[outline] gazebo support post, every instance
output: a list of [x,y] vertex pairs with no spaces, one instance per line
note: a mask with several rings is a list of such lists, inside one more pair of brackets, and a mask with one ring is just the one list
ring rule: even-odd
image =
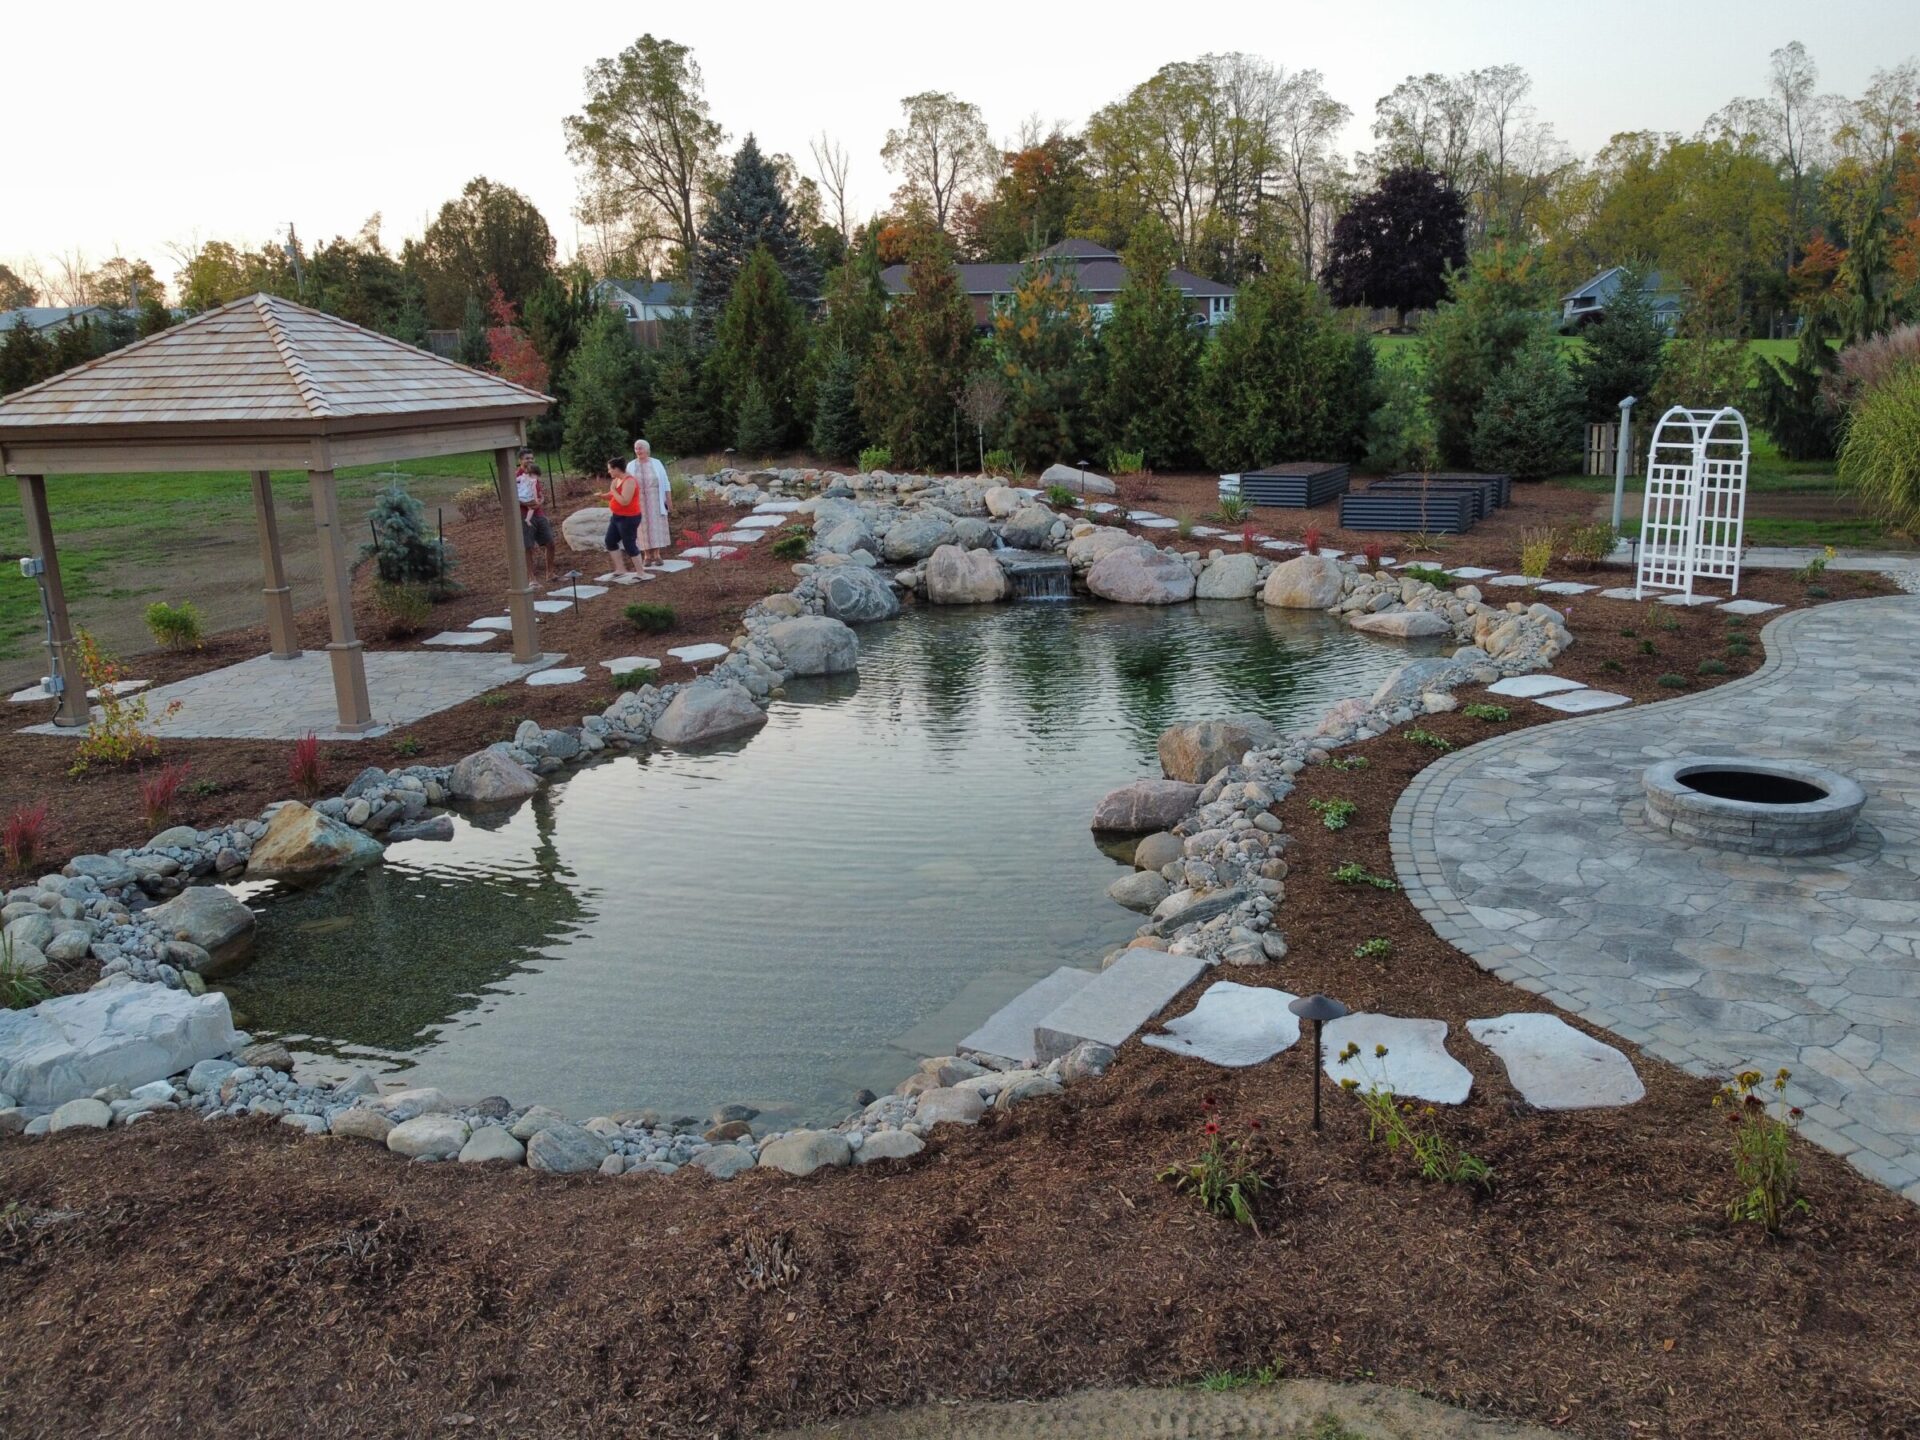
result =
[[29,547],[42,566],[40,578],[50,623],[45,645],[49,653],[50,673],[63,683],[54,724],[74,728],[88,724],[90,715],[84,678],[79,675],[73,647],[73,638],[48,509],[43,475],[19,475],[18,485],[28,533]]
[[330,470],[309,470],[308,475],[320,548],[321,574],[329,616],[331,640],[327,648],[332,667],[341,731],[360,733],[373,727],[362,644],[356,636],[353,616],[350,573],[340,523],[334,473]]
[[504,525],[509,578],[508,605],[512,626],[513,647],[512,658],[516,664],[533,664],[541,655],[537,616],[534,606],[535,592],[529,577],[524,537],[515,487],[516,448],[504,447],[495,451],[497,485]]
[[261,549],[266,619],[274,658],[291,660],[300,656],[290,590],[286,577],[269,472],[258,469],[250,474]]

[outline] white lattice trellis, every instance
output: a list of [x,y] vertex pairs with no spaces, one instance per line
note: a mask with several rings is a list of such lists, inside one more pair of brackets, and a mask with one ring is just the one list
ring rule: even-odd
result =
[[1690,598],[1697,579],[1725,579],[1737,595],[1744,526],[1744,507],[1749,456],[1748,430],[1743,416],[1735,409],[1693,410],[1675,406],[1661,418],[1650,442],[1636,580],[1636,596],[1650,589],[1678,590]]

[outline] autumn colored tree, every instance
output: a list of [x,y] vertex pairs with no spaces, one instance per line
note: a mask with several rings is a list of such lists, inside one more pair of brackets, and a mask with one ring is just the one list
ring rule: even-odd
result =
[[904,126],[889,130],[881,153],[886,166],[901,176],[902,182],[896,201],[923,206],[937,229],[945,231],[960,196],[972,186],[991,178],[999,162],[978,107],[949,93],[929,91],[903,98]]
[[1077,282],[1077,266],[1058,259],[1043,259],[1021,267],[1007,303],[994,314],[992,338],[994,361],[1007,386],[1005,425],[1007,443],[1018,459],[1036,469],[1059,460],[1071,460],[1087,431],[1086,401],[1091,369],[1093,328],[1091,308]]
[[951,463],[956,433],[956,396],[968,372],[973,343],[973,313],[958,283],[949,240],[931,227],[919,230],[909,244],[907,291],[889,306],[884,329],[867,364],[860,398],[868,440],[890,447],[895,466],[936,466]]
[[497,281],[488,276],[488,310],[491,323],[485,334],[491,368],[505,380],[545,394],[549,385],[548,367],[537,346],[520,323],[515,307],[506,298]]
[[1328,249],[1323,275],[1334,304],[1392,309],[1404,328],[1408,311],[1432,309],[1446,293],[1448,272],[1464,263],[1466,206],[1460,196],[1432,170],[1410,166],[1388,172],[1370,192],[1358,198],[1336,222]]

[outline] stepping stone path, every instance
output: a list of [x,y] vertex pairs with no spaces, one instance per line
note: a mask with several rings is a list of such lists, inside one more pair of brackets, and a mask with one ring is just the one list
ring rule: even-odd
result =
[[1736,599],[1724,603],[1721,607],[1724,613],[1746,616],[1758,615],[1782,608],[1781,604],[1748,599]]
[[1174,519],[1162,517],[1137,521],[1138,528],[1154,529],[1159,530],[1171,528],[1177,528],[1179,522]]
[[764,532],[757,530],[731,530],[718,534],[716,538],[722,541],[749,544],[756,543],[764,538]]
[[528,675],[525,683],[531,686],[542,687],[577,683],[585,680],[585,669],[578,667],[550,668]]
[[1065,1054],[1086,1040],[1117,1048],[1199,975],[1206,966],[1204,959],[1142,948],[1127,950],[1036,1025],[1034,1035],[1035,1061],[1044,1063]]
[[1640,598],[1635,588],[1630,586],[1605,589],[1600,592],[1601,598],[1617,600],[1636,600]]
[[1630,698],[1616,693],[1584,689],[1542,697],[1535,702],[1545,707],[1567,714],[1584,714],[1630,704]]
[[1693,607],[1712,606],[1721,603],[1717,597],[1702,595],[1687,595],[1680,592],[1660,596],[1658,603],[1679,607]]
[[1275,540],[1258,541],[1264,549],[1277,552],[1285,552],[1303,550],[1303,546],[1296,542]]
[[[717,545],[688,547],[679,552],[681,557],[686,560],[698,560],[717,559],[734,553],[734,547]],[[664,563],[654,568],[664,568]]]
[[1577,1030],[1556,1016],[1539,1013],[1514,1013],[1490,1019],[1470,1020],[1466,1027],[1472,1036],[1493,1051],[1504,1063],[1510,1081],[1528,1104],[1542,1110],[1571,1110],[1628,1105],[1641,1099],[1646,1091],[1625,1054]]
[[1211,526],[1197,525],[1192,528],[1193,535],[1205,538],[1210,538],[1224,536],[1233,533]]
[[[1463,1103],[1471,1090],[1472,1074],[1448,1053],[1444,1044],[1448,1029],[1445,1021],[1397,1017],[1359,1012],[1328,1023],[1324,1028],[1322,1064],[1327,1076],[1337,1082],[1352,1078],[1364,1089],[1377,1085],[1398,1095],[1451,1105]],[[1358,1045],[1359,1053],[1344,1064],[1337,1058],[1349,1044]],[[1387,1048],[1384,1056],[1375,1054],[1377,1045]]]
[[1065,965],[1022,992],[959,1042],[958,1050],[999,1057],[1030,1067],[1035,1059],[1035,1029],[1053,1012],[1097,977],[1099,973]]
[[1299,1019],[1287,1007],[1297,996],[1284,990],[1221,981],[1209,987],[1189,1013],[1165,1022],[1165,1034],[1145,1036],[1144,1044],[1225,1067],[1245,1067],[1264,1062],[1291,1047],[1300,1037]]
[[789,500],[784,501],[769,501],[760,503],[753,508],[752,514],[756,516],[767,515],[785,515],[799,512],[804,502]]
[[684,559],[667,559],[655,563],[647,568],[650,570],[666,574],[678,573],[692,568],[694,562]]
[[[1484,579],[1481,583],[1488,587],[1512,588],[1521,587],[1531,587],[1540,583],[1538,579],[1515,574],[1506,574]],[[1463,571],[1456,570],[1449,572],[1458,577],[1463,577]]]
[[1499,680],[1487,687],[1489,694],[1518,698],[1530,698],[1587,688],[1584,683],[1547,674],[1528,674]]
[[667,653],[674,658],[690,665],[712,659],[722,658],[731,653],[728,646],[710,642],[688,646],[670,648]]
[[643,669],[658,669],[661,662],[653,657],[627,656],[598,662],[603,667],[615,674],[627,673]]
[[533,607],[536,612],[542,614],[553,614],[560,613],[572,608],[575,603],[571,600],[547,599],[533,601]]
[[1596,586],[1575,582],[1556,581],[1539,584],[1540,592],[1561,595],[1576,595],[1589,593],[1595,590]]
[[1451,569],[1447,572],[1464,580],[1478,580],[1496,576],[1498,572],[1492,569],[1477,567],[1460,567]]
[[1128,511],[1125,518],[1132,522],[1139,523],[1149,520],[1166,518],[1159,515],[1160,513],[1144,510]]
[[785,523],[775,514],[763,514],[757,511],[734,522],[737,530],[752,530],[776,528]]
[[1102,515],[1114,514],[1122,508],[1109,502],[1100,502],[1089,507],[1090,513]]
[[604,586],[593,584],[575,586],[569,584],[557,586],[549,590],[547,594],[557,597],[561,596],[582,601],[599,597],[607,592]]
[[471,647],[491,643],[497,636],[497,632],[490,630],[467,630],[463,631],[445,631],[424,639],[421,643],[434,646]]
[[472,630],[505,632],[512,629],[512,621],[510,616],[491,616],[481,618],[468,622],[468,628]]
[[597,582],[609,585],[629,586],[651,580],[653,577],[649,575],[634,575],[623,572],[609,572],[596,577]]

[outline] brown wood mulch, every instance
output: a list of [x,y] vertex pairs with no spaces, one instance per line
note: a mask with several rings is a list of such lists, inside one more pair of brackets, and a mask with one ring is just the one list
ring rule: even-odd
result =
[[[1329,1088],[1326,1131],[1311,1133],[1308,1047],[1243,1071],[1225,1071],[1131,1043],[1110,1076],[963,1130],[946,1127],[914,1162],[796,1180],[755,1172],[734,1181],[571,1178],[411,1164],[351,1142],[312,1142],[274,1125],[163,1117],[130,1130],[0,1146],[0,1434],[419,1436],[733,1435],[938,1398],[1032,1398],[1094,1385],[1163,1384],[1271,1365],[1288,1376],[1372,1380],[1587,1437],[1920,1437],[1920,1220],[1912,1206],[1809,1144],[1796,1146],[1812,1211],[1776,1239],[1724,1219],[1733,1174],[1710,1083],[1639,1057],[1648,1097],[1629,1108],[1553,1115],[1528,1108],[1480,1046],[1453,1047],[1476,1078],[1472,1098],[1433,1122],[1496,1170],[1491,1194],[1425,1183],[1367,1137],[1356,1103]],[[1435,936],[1400,893],[1335,885],[1330,870],[1350,860],[1390,876],[1387,828],[1394,796],[1437,752],[1392,733],[1354,748],[1366,769],[1309,772],[1280,810],[1293,841],[1282,922],[1289,958],[1229,977],[1450,1022],[1546,1005],[1486,974]],[[1649,699],[1666,697],[1656,675],[1725,654],[1725,616],[1575,599],[1576,643],[1557,671]],[[1232,1127],[1261,1118],[1279,1188],[1258,1234],[1206,1217],[1153,1177],[1194,1150],[1206,1098]],[[1551,715],[1525,701],[1502,723],[1451,712],[1422,723],[1458,744]],[[798,1272],[779,1289],[753,1288],[746,1258],[780,1245]],[[1345,831],[1326,832],[1306,802],[1338,796],[1358,805]],[[1876,577],[1832,576],[1834,598],[1880,592]],[[1354,946],[1376,936],[1391,943],[1386,958],[1356,959]],[[1186,1009],[1213,974],[1169,1008]]]

